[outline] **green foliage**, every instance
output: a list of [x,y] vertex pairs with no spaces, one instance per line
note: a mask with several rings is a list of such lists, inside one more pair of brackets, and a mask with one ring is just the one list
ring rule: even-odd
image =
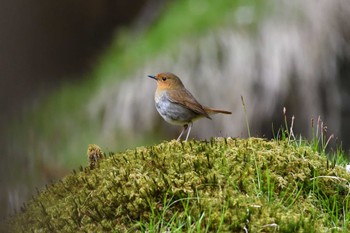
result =
[[147,32],[141,35],[128,32],[129,31],[120,31],[114,43],[105,54],[96,70],[97,76],[105,80],[113,76],[118,69],[118,73],[134,71],[136,66],[140,65],[146,62],[151,58],[162,53],[168,53],[177,48],[178,43],[187,38],[197,38],[207,31],[228,24],[233,26],[235,19],[231,17],[236,9],[241,6],[252,6],[257,12],[257,19],[263,6],[263,0],[248,0],[243,3],[238,1],[224,0],[219,1],[201,0],[181,0],[179,1],[169,2],[159,16],[155,24],[148,28]]
[[24,211],[17,216],[12,223],[14,231],[60,232],[170,232],[242,232],[245,228],[250,232],[273,232],[277,229],[281,232],[320,232],[330,229],[349,230],[349,185],[350,175],[346,173],[343,167],[335,166],[329,167],[326,156],[321,156],[309,146],[294,146],[285,141],[268,141],[256,138],[245,139],[217,138],[210,141],[192,141],[181,143],[172,141],[149,147],[141,147],[123,152],[101,157],[94,169],[86,168],[72,174],[43,191],[24,207]]

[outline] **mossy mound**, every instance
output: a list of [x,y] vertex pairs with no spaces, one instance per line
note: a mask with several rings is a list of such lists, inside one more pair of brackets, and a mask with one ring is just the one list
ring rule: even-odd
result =
[[250,232],[273,232],[277,229],[281,232],[321,232],[331,228],[350,229],[342,219],[347,219],[344,215],[349,214],[349,184],[350,176],[339,166],[330,167],[325,156],[320,156],[307,146],[293,146],[285,141],[268,141],[256,138],[245,139],[217,138],[210,141],[193,141],[180,143],[172,141],[149,147],[141,147],[121,153],[112,154],[99,160],[96,167],[88,167],[79,172],[75,172],[41,192],[38,196],[28,203],[23,212],[17,215],[12,224],[13,230],[29,232],[134,232],[152,229],[160,232],[176,229],[186,231],[195,225],[204,231],[241,232],[246,229]]

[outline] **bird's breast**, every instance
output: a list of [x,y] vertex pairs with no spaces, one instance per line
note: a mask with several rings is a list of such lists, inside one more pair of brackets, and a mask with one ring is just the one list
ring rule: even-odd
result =
[[157,110],[162,117],[168,122],[172,124],[181,125],[187,124],[188,123],[194,120],[199,117],[199,114],[179,104],[170,101],[167,95],[166,91],[158,91],[155,95],[155,105]]

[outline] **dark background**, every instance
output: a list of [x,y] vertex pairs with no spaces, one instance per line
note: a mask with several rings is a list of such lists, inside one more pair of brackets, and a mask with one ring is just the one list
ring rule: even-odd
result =
[[20,0],[2,0],[0,10],[0,59],[1,63],[0,72],[0,85],[3,89],[0,93],[1,117],[0,121],[3,126],[6,119],[13,114],[17,114],[23,106],[33,104],[44,95],[46,95],[63,81],[74,81],[71,79],[80,79],[84,77],[83,73],[88,73],[98,58],[99,54],[105,49],[119,28],[146,22],[152,18],[158,6],[163,4],[150,0],[121,1],[105,0],[98,1],[90,0],[71,0],[54,1],[36,0],[32,1]]

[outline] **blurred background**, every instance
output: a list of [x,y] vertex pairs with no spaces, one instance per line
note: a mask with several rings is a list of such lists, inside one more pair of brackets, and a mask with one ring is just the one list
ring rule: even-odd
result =
[[244,97],[252,136],[271,137],[284,122],[283,107],[287,109],[288,122],[295,115],[294,134],[308,138],[312,137],[312,118],[316,122],[319,115],[327,126],[327,135],[334,134],[333,145],[341,145],[348,154],[350,131],[350,6],[347,0],[296,0],[292,1],[270,0],[223,0],[219,1],[201,0],[181,0],[175,1],[153,0],[121,1],[110,0],[90,1],[45,1],[3,0],[0,10],[0,84],[2,88],[0,95],[1,110],[0,119],[2,164],[0,162],[0,196],[1,218],[13,213],[38,190],[82,166],[87,166],[86,150],[89,143],[98,144],[105,152],[118,151],[143,145],[148,145],[175,138],[182,129],[165,123],[155,110],[153,96],[157,84],[146,75],[167,71],[177,74],[192,93],[204,105],[233,111],[233,116],[215,115],[212,121],[205,119],[196,122],[190,136],[197,139],[207,139],[215,136],[248,137],[241,97]]

